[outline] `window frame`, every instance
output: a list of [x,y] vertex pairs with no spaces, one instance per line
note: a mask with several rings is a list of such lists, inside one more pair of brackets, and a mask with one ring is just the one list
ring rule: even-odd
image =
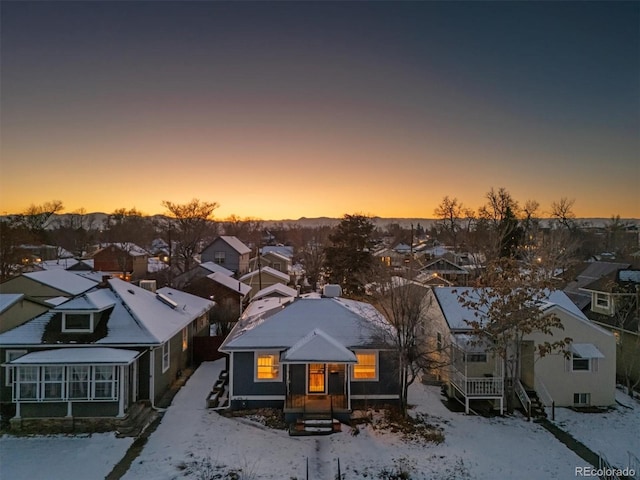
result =
[[[62,365],[45,365],[41,367],[41,396],[43,401],[63,401],[66,395],[65,389],[66,387],[66,368]],[[48,391],[48,387],[55,386],[59,387],[59,395],[51,395]],[[60,374],[52,378],[51,373],[56,371]]]
[[[280,352],[272,350],[266,350],[262,351],[254,351],[254,382],[282,382],[282,365],[280,362]],[[259,361],[261,357],[272,357],[273,361],[270,367],[272,371],[276,369],[276,375],[268,378],[263,378],[259,377],[259,370],[260,368]],[[261,367],[265,368],[268,366],[264,365]]]
[[[28,353],[27,349],[9,349],[5,351],[5,358],[6,364]],[[8,365],[5,370],[5,386],[12,386],[13,382],[13,371],[15,367]],[[18,354],[15,357],[14,354]]]
[[[593,363],[591,358],[584,358],[572,352],[571,361],[571,372],[591,372]],[[586,362],[586,368],[576,368],[576,360],[582,362]]]
[[596,307],[606,309],[610,308],[610,295],[606,293],[602,292],[596,292],[595,295],[595,303]]
[[[95,328],[94,321],[94,316],[93,312],[84,313],[70,312],[62,312],[62,333],[93,333]],[[67,328],[67,315],[82,316],[88,315],[89,319],[89,324],[88,328]]]
[[162,373],[164,373],[169,369],[170,365],[170,342],[169,340],[162,344],[161,353],[161,357]]
[[466,363],[487,363],[488,361],[488,357],[487,353],[468,353],[465,355]]
[[[374,382],[379,381],[379,351],[375,350],[359,350],[354,352],[358,361],[357,363],[352,366],[350,375],[351,381],[356,382]],[[373,369],[374,369],[374,377],[357,377],[357,372],[358,366],[364,365],[360,363],[360,356],[362,355],[372,356],[374,359]]]
[[[573,396],[573,402],[574,406],[587,406],[591,405],[591,402],[590,393],[586,392],[588,393],[574,393]],[[585,401],[580,401],[583,397]]]
[[224,265],[226,261],[226,252],[224,251],[214,251],[214,263],[218,264],[219,265]]

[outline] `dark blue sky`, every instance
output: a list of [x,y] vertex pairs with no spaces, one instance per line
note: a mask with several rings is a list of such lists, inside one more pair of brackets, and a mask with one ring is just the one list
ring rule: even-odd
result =
[[[110,209],[135,206],[154,214],[165,197],[178,201],[196,196],[221,202],[221,215],[235,213],[269,218],[341,214],[355,210],[383,216],[430,216],[443,195],[457,197],[474,209],[489,188],[504,186],[522,201],[536,199],[545,207],[561,197],[575,198],[577,214],[593,216],[640,216],[639,172],[640,90],[640,3],[634,2],[4,2],[0,5],[2,16],[2,174],[0,210],[16,211],[31,203],[61,198],[69,208]],[[140,177],[151,169],[170,171],[179,167],[182,175],[156,179],[163,194],[151,189],[114,198],[85,187],[112,170],[126,168]],[[293,184],[276,190],[268,210],[257,191],[265,176],[252,174],[268,166],[288,173]],[[34,170],[49,172],[52,185],[31,199],[10,180]],[[289,195],[303,184],[305,193],[292,205]],[[206,185],[193,184],[205,171],[213,175]],[[76,187],[60,189],[70,174]]]

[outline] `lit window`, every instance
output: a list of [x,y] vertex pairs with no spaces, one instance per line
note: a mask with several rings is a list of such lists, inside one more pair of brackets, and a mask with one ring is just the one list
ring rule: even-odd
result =
[[162,345],[162,373],[164,373],[169,369],[170,361],[170,347],[169,340]]
[[309,393],[325,393],[325,364],[310,364],[308,368],[309,369],[308,384],[308,389]]
[[280,375],[279,354],[275,352],[271,353],[256,353],[256,380],[265,380],[267,381],[280,379]]
[[356,352],[357,363],[353,368],[352,378],[355,380],[377,380],[378,375],[377,366],[377,352]]
[[92,314],[81,314],[63,313],[62,331],[65,332],[90,333],[93,332]]
[[182,329],[182,351],[183,351],[187,350],[188,346],[188,327],[186,327]]

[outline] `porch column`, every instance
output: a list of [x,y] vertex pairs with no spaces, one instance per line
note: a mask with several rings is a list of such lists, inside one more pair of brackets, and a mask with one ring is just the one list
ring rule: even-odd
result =
[[16,413],[14,418],[21,418],[21,410],[20,408],[21,404],[18,400],[16,403]]
[[126,400],[125,397],[125,384],[128,380],[125,374],[125,368],[128,366],[118,366],[119,394],[119,406],[118,417],[124,417],[124,405]]

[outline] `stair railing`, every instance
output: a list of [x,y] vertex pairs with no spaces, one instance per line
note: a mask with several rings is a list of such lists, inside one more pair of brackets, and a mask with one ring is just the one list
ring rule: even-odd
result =
[[549,393],[545,385],[539,376],[535,376],[534,384],[534,388],[540,400],[545,407],[550,407],[552,410],[552,420],[556,421],[555,420],[555,402],[552,397]]
[[531,400],[519,379],[515,379],[515,392],[522,405],[525,409],[528,421],[531,419]]

